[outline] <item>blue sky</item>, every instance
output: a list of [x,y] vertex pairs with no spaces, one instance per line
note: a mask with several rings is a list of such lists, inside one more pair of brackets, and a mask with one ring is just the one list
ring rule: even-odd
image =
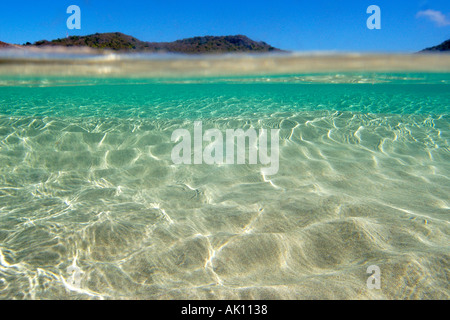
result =
[[[122,32],[146,41],[170,41],[195,36],[244,34],[255,40],[264,41],[276,47],[288,50],[307,51],[315,50],[413,52],[429,46],[438,44],[450,38],[450,0],[347,0],[272,0],[208,1],[186,0],[182,1],[166,0],[129,1],[107,0],[46,0],[36,1],[2,0],[0,4],[0,41],[19,44],[45,39],[53,39],[65,37],[67,33],[71,35],[84,35],[99,32]],[[381,9],[381,30],[369,30],[366,26],[366,21],[369,16],[366,12],[368,5],[378,5]],[[81,30],[67,30],[66,21],[69,16],[66,12],[67,7],[74,4],[81,8]]]

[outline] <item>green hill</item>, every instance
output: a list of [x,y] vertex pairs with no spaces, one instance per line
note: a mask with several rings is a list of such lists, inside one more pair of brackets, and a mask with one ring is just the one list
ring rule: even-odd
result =
[[264,42],[259,42],[252,40],[247,37],[242,35],[228,36],[209,36],[189,38],[172,42],[147,42],[139,40],[131,36],[117,32],[113,33],[97,33],[92,35],[82,36],[73,36],[66,38],[49,41],[45,40],[35,42],[34,44],[27,43],[25,46],[34,46],[39,47],[52,46],[75,47],[88,47],[96,49],[106,49],[119,51],[136,52],[152,52],[191,53],[216,53],[239,52],[261,52],[282,51],[271,46]]

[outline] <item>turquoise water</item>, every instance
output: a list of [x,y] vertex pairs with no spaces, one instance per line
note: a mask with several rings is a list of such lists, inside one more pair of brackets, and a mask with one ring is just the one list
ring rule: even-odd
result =
[[68,79],[51,77],[47,78],[34,78],[6,79],[0,80],[0,93],[3,115],[74,117],[115,117],[119,118],[198,119],[217,117],[251,117],[278,112],[292,112],[321,110],[392,114],[448,114],[450,95],[448,88],[450,81],[450,74],[381,74],[342,73],[338,74],[312,74],[277,76],[177,79],[98,79],[80,78]]
[[[450,73],[402,72],[324,72],[273,75],[204,77],[81,77],[0,75],[0,298],[7,299],[224,299],[449,299],[449,285],[450,115]],[[279,129],[279,171],[270,177],[261,173],[261,164],[199,165],[174,164],[170,156],[175,143],[171,138],[172,133],[179,128],[193,132],[194,121],[202,121],[203,129]],[[381,289],[369,289],[367,267],[377,265],[381,271]],[[78,271],[78,279],[72,273],[71,266]]]

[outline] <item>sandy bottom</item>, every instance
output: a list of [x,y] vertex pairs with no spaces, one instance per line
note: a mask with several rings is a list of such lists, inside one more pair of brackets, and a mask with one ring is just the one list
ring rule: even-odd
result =
[[[202,121],[205,129],[280,128],[280,168],[275,176],[262,176],[261,165],[174,165],[171,159],[173,130],[183,128],[192,131],[193,122],[180,120],[135,120],[131,119],[0,117],[0,299],[13,299],[338,299],[450,299],[450,253],[449,197],[450,191],[450,152],[448,142],[450,131],[449,116],[389,115],[318,111],[295,113],[280,113],[253,121],[235,117]],[[381,271],[381,290],[367,289],[367,269],[369,265],[378,265]],[[74,276],[67,270],[71,266],[79,271],[79,286],[72,282]]]

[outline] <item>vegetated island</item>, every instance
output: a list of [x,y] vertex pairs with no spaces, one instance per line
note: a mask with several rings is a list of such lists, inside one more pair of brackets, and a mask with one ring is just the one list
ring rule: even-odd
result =
[[[262,41],[255,41],[243,35],[215,36],[207,36],[195,37],[169,42],[148,42],[139,40],[135,37],[118,32],[112,33],[99,33],[83,36],[72,36],[49,41],[43,40],[32,43],[28,42],[22,45],[11,44],[0,41],[0,49],[17,48],[72,47],[84,49],[90,49],[102,51],[109,50],[127,52],[168,53],[184,53],[191,54],[210,53],[253,52],[257,53],[270,52],[287,52],[287,51],[276,48]],[[438,45],[421,50],[419,53],[438,52],[450,51],[450,39]]]
[[431,47],[424,49],[421,51],[419,52],[437,52],[450,51],[450,39],[436,46]]
[[89,48],[101,50],[109,50],[129,52],[170,53],[185,53],[189,54],[206,53],[252,52],[284,52],[261,41],[255,41],[243,35],[225,36],[206,36],[189,38],[170,42],[147,42],[139,40],[137,38],[118,32],[113,33],[99,33],[83,36],[73,36],[49,41],[43,40],[32,43],[28,42],[21,47],[35,47],[39,48],[48,47],[68,47]]

